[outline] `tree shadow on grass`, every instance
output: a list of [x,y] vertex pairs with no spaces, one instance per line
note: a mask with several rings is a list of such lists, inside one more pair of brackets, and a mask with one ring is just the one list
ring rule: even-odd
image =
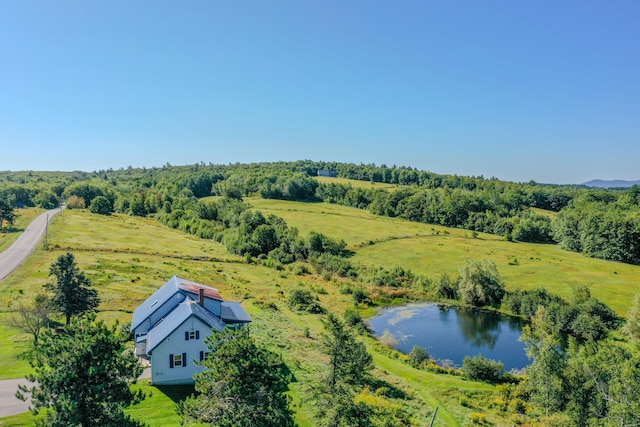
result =
[[404,391],[393,385],[379,378],[371,377],[365,384],[372,390],[376,391],[376,393],[384,396],[389,398],[398,399],[406,399],[407,395]]
[[24,227],[20,228],[12,226],[7,226],[9,227],[0,227],[0,233],[6,234],[10,234],[21,233],[27,229]]
[[154,386],[157,391],[165,395],[175,403],[179,403],[195,393],[195,385],[157,385]]

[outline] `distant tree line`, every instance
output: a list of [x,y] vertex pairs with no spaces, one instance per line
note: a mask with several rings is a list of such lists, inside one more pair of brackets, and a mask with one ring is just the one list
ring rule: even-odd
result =
[[623,193],[597,192],[589,193],[573,200],[571,204],[560,212],[554,224],[554,238],[564,249],[581,252],[593,257],[636,264],[640,264],[640,186],[635,186]]
[[[324,201],[368,210],[375,214],[499,235],[509,240],[545,243],[559,243],[564,249],[582,252],[589,256],[636,264],[640,263],[640,188],[605,190],[574,186],[544,185],[533,182],[516,183],[484,178],[437,174],[406,167],[328,162],[298,161],[292,162],[217,165],[200,163],[195,165],[113,169],[90,172],[0,172],[0,201],[10,208],[36,206],[51,208],[64,200],[70,208],[87,208],[96,213],[107,214],[114,212],[140,216],[168,214],[175,210],[171,223],[198,199],[212,195],[232,199],[241,199],[248,196],[297,201]],[[336,171],[338,177],[398,185],[397,189],[361,188],[341,183],[320,183],[314,178],[319,170]],[[199,223],[196,234],[214,234],[218,231],[214,225],[203,226]],[[198,217],[178,221],[185,227],[193,227]],[[534,210],[535,208],[558,212],[557,217]]]

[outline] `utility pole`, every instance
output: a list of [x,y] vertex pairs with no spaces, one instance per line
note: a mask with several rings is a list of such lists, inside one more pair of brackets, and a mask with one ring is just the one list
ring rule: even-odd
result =
[[433,414],[432,421],[431,419],[430,427],[433,427],[436,417],[438,411],[438,407],[437,405]]
[[46,216],[45,233],[45,237],[44,246],[46,250],[48,247],[48,230],[49,216],[47,212]]

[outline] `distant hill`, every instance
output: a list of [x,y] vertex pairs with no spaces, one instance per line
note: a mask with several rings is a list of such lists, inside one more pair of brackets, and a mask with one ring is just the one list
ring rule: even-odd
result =
[[634,185],[640,185],[640,180],[633,181],[617,180],[592,180],[581,184],[588,187],[605,188],[626,188],[630,187]]

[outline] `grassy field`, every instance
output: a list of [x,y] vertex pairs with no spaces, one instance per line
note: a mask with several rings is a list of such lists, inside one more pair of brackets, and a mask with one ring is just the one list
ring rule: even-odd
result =
[[[308,385],[318,380],[322,374],[326,360],[318,345],[322,330],[321,316],[293,312],[286,306],[286,296],[297,286],[315,291],[321,305],[340,315],[351,306],[350,300],[339,292],[342,280],[325,281],[315,275],[295,275],[290,268],[282,271],[244,262],[242,258],[229,255],[221,245],[166,228],[152,219],[115,215],[108,217],[93,215],[85,211],[67,210],[56,217],[49,230],[50,250],[38,249],[17,272],[0,284],[0,378],[23,377],[31,369],[18,355],[28,349],[28,338],[3,325],[15,301],[35,295],[47,281],[49,266],[61,254],[68,250],[74,253],[79,267],[92,281],[102,299],[99,316],[108,321],[130,321],[133,309],[174,274],[216,287],[226,299],[241,301],[253,318],[252,333],[257,341],[282,355],[295,380],[289,387],[297,422],[302,426],[315,425],[306,396]],[[256,209],[283,217],[303,234],[315,230],[346,241],[355,262],[389,266],[398,265],[433,278],[443,273],[454,274],[467,259],[490,258],[496,262],[508,288],[542,286],[566,297],[574,285],[588,285],[594,294],[622,314],[626,312],[633,295],[640,290],[640,267],[593,259],[561,250],[557,246],[507,242],[496,236],[480,234],[474,237],[471,232],[375,216],[361,210],[322,203],[304,203],[250,199]],[[374,357],[381,390],[395,390],[393,394],[401,397],[389,400],[369,395],[369,400],[381,399],[387,404],[400,404],[413,418],[416,425],[427,425],[435,407],[439,407],[437,426],[469,425],[473,413],[482,413],[495,425],[507,425],[502,414],[488,409],[486,404],[496,392],[494,386],[413,369],[396,357],[392,357],[370,338],[365,339]],[[173,408],[185,390],[154,387],[145,382],[139,385],[152,396],[129,410],[130,415],[147,421],[151,426],[176,425],[181,421]],[[34,422],[31,414],[0,419],[1,426],[28,425]],[[279,310],[263,309],[265,302],[275,305]],[[35,217],[35,210],[21,218]]]
[[349,249],[355,252],[352,261],[367,264],[403,267],[435,279],[444,273],[456,275],[460,267],[469,259],[492,259],[496,264],[508,289],[543,287],[563,297],[569,297],[574,286],[588,286],[593,295],[612,307],[618,314],[625,315],[636,293],[640,292],[640,266],[589,258],[581,254],[562,250],[557,245],[508,242],[498,236],[480,233],[474,238],[470,231],[429,225],[373,215],[366,211],[332,204],[291,202],[274,200],[250,199],[249,203],[266,214],[273,213],[284,218],[289,224],[298,228],[302,234],[314,230],[346,241]]
[[[289,268],[282,271],[244,262],[241,258],[228,255],[221,245],[163,227],[154,220],[118,215],[108,217],[91,214],[86,211],[66,210],[55,218],[49,230],[49,250],[39,248],[16,273],[0,284],[0,318],[8,316],[13,303],[20,299],[33,297],[48,280],[49,265],[68,250],[74,253],[79,268],[87,274],[102,298],[99,317],[111,321],[130,321],[132,310],[172,276],[176,275],[218,288],[225,299],[241,301],[254,320],[251,326],[252,334],[257,341],[280,354],[295,378],[289,389],[297,422],[302,426],[313,426],[312,409],[307,398],[309,384],[317,381],[324,372],[326,360],[319,347],[319,339],[323,330],[321,316],[290,311],[286,304],[287,295],[296,287],[304,287],[315,292],[322,306],[341,316],[352,304],[348,297],[339,293],[342,280],[323,281],[318,275],[296,275]],[[366,342],[375,357],[378,382],[368,398],[387,404],[401,405],[412,416],[416,425],[427,425],[436,405],[440,408],[436,426],[468,425],[472,413],[481,410],[461,405],[461,397],[492,394],[496,388],[485,384],[467,381],[455,376],[444,376],[416,370],[397,359],[377,350],[379,346],[368,337]],[[142,383],[153,396],[130,409],[130,413],[154,426],[177,425],[179,420],[173,411],[177,393]],[[29,369],[28,364],[15,356],[26,348],[28,341],[6,328],[0,328],[2,347],[0,354],[0,378],[22,377]],[[350,218],[354,221],[367,213],[356,210],[342,210],[330,205],[299,205],[323,209],[334,214],[324,216],[327,230],[331,230],[331,224]],[[27,413],[17,416],[0,419],[2,426],[33,424],[33,417]],[[379,222],[378,232],[392,238],[397,231],[384,224],[396,222],[371,217],[366,224]],[[501,414],[485,409],[488,419],[499,425],[504,421]],[[363,225],[359,244],[377,237]],[[408,233],[420,224],[404,223],[399,225],[403,233]],[[384,397],[375,390],[395,390],[393,399]],[[263,308],[265,302],[276,306],[277,310]],[[292,210],[298,204],[280,206]],[[465,232],[456,230],[462,237]]]
[[[373,243],[395,239],[412,238],[423,236],[444,235],[448,234],[463,237],[472,233],[463,230],[407,221],[402,219],[373,215],[365,210],[347,207],[335,204],[295,202],[250,198],[246,200],[256,209],[268,214],[272,213],[285,219],[290,225],[298,228],[303,235],[312,230],[337,238],[344,239],[351,250],[357,251],[362,247]],[[487,235],[487,238],[499,239],[498,236]]]
[[12,227],[0,230],[0,252],[6,249],[17,239],[20,234],[34,218],[45,211],[41,209],[31,208],[33,209],[16,209],[15,212],[17,216],[16,221]]
[[402,188],[408,187],[400,185],[384,183],[365,181],[348,179],[344,178],[320,177],[314,177],[319,183],[328,184],[332,183],[337,184],[349,185],[354,188],[373,189],[384,189],[389,191],[393,191]]

